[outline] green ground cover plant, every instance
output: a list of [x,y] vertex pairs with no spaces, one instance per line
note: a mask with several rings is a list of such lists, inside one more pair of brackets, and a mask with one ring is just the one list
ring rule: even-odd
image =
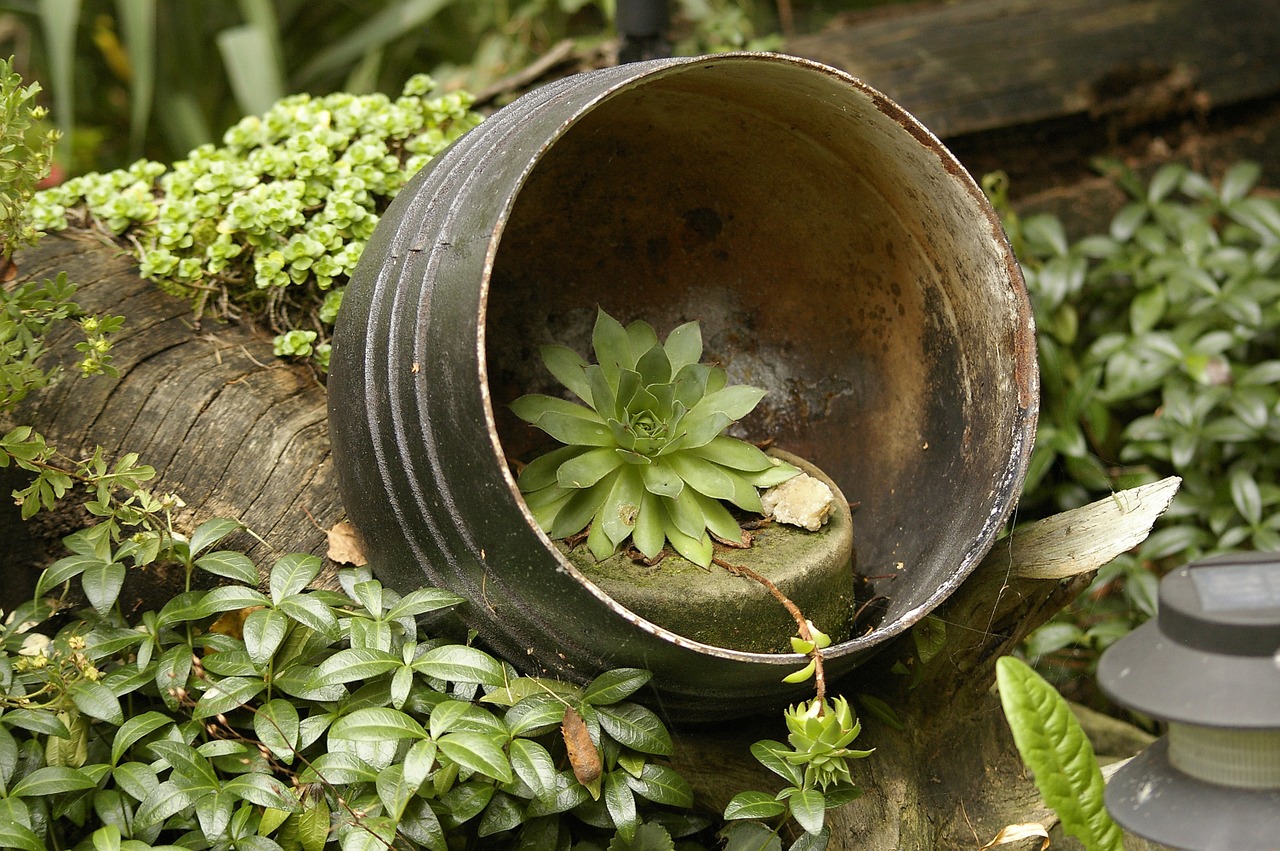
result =
[[1105,567],[1076,605],[1032,637],[1026,652],[1052,663],[1055,679],[1089,671],[1100,651],[1154,613],[1158,578],[1174,566],[1211,553],[1236,549],[1280,550],[1280,301],[1280,198],[1256,187],[1259,169],[1252,163],[1235,164],[1216,182],[1180,164],[1165,165],[1145,180],[1117,163],[1101,164],[1129,197],[1106,232],[1070,241],[1060,220],[1046,214],[1018,218],[1002,200],[999,178],[987,179],[1022,266],[1035,310],[1042,381],[1042,415],[1018,516],[1025,521],[1080,505],[1107,493],[1174,474],[1183,478],[1180,493],[1144,544]]
[[[659,758],[671,752],[671,739],[654,713],[626,699],[645,684],[647,671],[607,671],[585,687],[526,677],[481,650],[429,635],[416,618],[462,602],[450,593],[427,588],[400,597],[357,568],[343,571],[340,592],[307,589],[322,565],[315,555],[285,555],[276,561],[262,591],[257,568],[246,556],[216,546],[240,524],[215,518],[185,537],[169,530],[160,532],[158,549],[139,548],[133,536],[116,547],[90,529],[66,539],[72,553],[42,575],[35,601],[10,614],[0,638],[0,844],[16,848],[217,848],[296,849],[447,848],[451,838],[469,837],[470,847],[568,848],[570,838],[618,835],[617,848],[661,847],[655,839],[696,832],[707,820],[677,812],[693,803],[687,784]],[[127,619],[116,604],[127,571],[149,562],[174,565],[186,573],[186,589],[158,610]],[[561,729],[571,711],[587,733],[578,743],[593,753],[565,766]],[[631,845],[646,820],[650,845]],[[668,806],[660,813],[645,802]]]

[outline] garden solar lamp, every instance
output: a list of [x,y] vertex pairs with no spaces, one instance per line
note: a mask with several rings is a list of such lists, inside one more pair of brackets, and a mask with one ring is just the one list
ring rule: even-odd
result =
[[1097,677],[1102,690],[1119,704],[1167,723],[1168,733],[1118,771],[1106,787],[1105,804],[1115,821],[1132,833],[1165,846],[1192,851],[1275,851],[1280,848],[1280,553],[1252,553],[1208,558],[1166,575],[1160,584],[1158,616],[1113,645],[1100,660]]

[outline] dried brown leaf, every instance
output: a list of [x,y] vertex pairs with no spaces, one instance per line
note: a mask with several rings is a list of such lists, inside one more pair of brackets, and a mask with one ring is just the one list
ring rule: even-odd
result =
[[344,520],[337,523],[326,532],[328,543],[327,556],[335,562],[359,567],[367,564],[367,559],[364,553],[363,546],[359,533],[355,526],[348,521]]
[[575,776],[582,785],[589,787],[600,780],[603,768],[599,752],[590,737],[588,728],[581,714],[572,707],[567,707],[562,724],[562,734],[565,742],[570,763]]
[[1001,830],[994,839],[981,847],[980,851],[985,851],[995,846],[1008,844],[1032,838],[1041,838],[1042,842],[1039,851],[1044,851],[1051,845],[1047,829],[1039,823],[1009,824]]

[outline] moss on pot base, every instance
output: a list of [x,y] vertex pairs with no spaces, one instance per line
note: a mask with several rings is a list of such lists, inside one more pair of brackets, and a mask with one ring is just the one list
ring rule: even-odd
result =
[[[620,553],[598,563],[584,545],[570,550],[562,540],[555,545],[583,574],[617,602],[646,619],[684,637],[710,645],[751,652],[774,653],[791,652],[788,638],[796,633],[796,623],[781,603],[765,588],[750,578],[734,575],[718,564],[706,569],[672,553],[651,568]],[[771,523],[754,532],[754,544],[747,549],[717,548],[717,558],[734,565],[743,565],[771,580],[816,625],[838,642],[850,638],[854,609],[853,542],[852,518],[847,503],[835,483],[813,465],[786,453],[772,452],[828,485],[836,497],[831,519],[817,532]]]

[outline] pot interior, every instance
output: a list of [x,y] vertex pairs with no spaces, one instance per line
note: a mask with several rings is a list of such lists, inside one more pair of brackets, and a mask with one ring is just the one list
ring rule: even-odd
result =
[[738,59],[675,67],[613,92],[581,113],[541,154],[515,198],[494,255],[484,330],[489,387],[500,440],[507,457],[520,458],[547,447],[545,436],[513,417],[505,405],[524,392],[561,392],[540,361],[538,346],[558,341],[590,357],[590,333],[598,305],[623,322],[644,318],[662,334],[695,318],[702,325],[706,358],[721,362],[733,380],[767,388],[765,400],[736,430],[744,438],[772,441],[822,467],[854,505],[856,571],[888,600],[883,627],[910,625],[954,588],[985,553],[1016,497],[1034,424],[1034,352],[1024,290],[994,215],[973,183],[940,144],[890,102],[841,75],[799,62]]

